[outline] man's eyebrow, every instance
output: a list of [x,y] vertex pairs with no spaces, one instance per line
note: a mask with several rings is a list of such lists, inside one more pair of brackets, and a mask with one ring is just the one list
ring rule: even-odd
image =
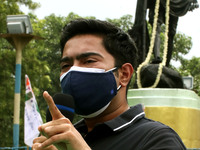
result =
[[73,61],[72,60],[72,58],[66,57],[62,58],[61,57],[60,63],[65,62]]
[[83,58],[86,58],[90,56],[98,56],[102,58],[104,57],[98,53],[92,52],[85,52],[87,53],[83,53],[77,56],[76,57],[77,60],[79,60]]
[[[78,60],[89,57],[90,56],[98,56],[103,58],[103,56],[97,53],[93,52],[85,52],[87,53],[83,53],[77,56],[76,57],[77,61]],[[73,61],[71,57],[66,57],[68,56],[61,58],[60,63],[65,62]]]

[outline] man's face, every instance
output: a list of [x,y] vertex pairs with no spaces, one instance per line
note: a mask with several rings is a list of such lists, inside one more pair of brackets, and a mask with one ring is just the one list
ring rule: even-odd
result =
[[88,34],[83,34],[85,35],[79,35],[75,36],[66,42],[63,52],[63,56],[62,57],[60,67],[61,65],[61,75],[66,72],[73,66],[83,67],[94,68],[98,68],[108,70],[114,67],[114,57],[106,51],[102,44],[102,37],[100,36]]

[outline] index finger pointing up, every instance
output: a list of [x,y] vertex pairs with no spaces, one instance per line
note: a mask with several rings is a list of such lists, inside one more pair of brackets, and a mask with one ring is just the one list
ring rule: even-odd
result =
[[54,102],[52,97],[49,95],[47,91],[44,91],[43,96],[49,107],[49,111],[50,111],[52,117],[52,121],[53,120],[59,119],[64,117],[57,107],[56,106]]

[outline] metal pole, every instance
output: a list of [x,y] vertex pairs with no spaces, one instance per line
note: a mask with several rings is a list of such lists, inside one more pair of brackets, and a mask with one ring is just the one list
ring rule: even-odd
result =
[[16,60],[15,77],[15,87],[14,104],[14,110],[13,127],[13,147],[18,147],[19,145],[19,134],[20,116],[20,111],[21,87],[21,69],[22,55],[22,51],[25,46],[33,39],[43,39],[43,38],[36,36],[28,34],[0,34],[0,37],[5,38],[14,48],[15,46],[16,52]]
[[15,77],[15,87],[14,104],[14,112],[13,129],[13,147],[18,147],[19,145],[19,131],[20,115],[20,102],[21,94],[20,96],[21,92],[21,69],[22,53],[22,46],[21,42],[18,42],[14,37],[13,41],[14,39],[16,46],[16,60]]
[[18,147],[19,145],[19,135],[20,117],[20,109],[21,91],[21,75],[22,51],[23,49],[29,42],[33,37],[32,35],[14,34],[11,34],[6,37],[6,39],[15,47],[16,51],[16,60],[15,77],[15,86],[14,103],[14,110],[13,127],[13,147]]

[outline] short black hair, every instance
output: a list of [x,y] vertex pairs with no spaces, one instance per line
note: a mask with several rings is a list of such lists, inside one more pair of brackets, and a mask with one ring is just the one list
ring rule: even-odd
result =
[[63,54],[63,52],[66,42],[71,38],[77,35],[84,34],[90,34],[99,35],[103,37],[103,45],[107,51],[109,53],[114,57],[115,61],[115,65],[120,67],[121,66],[125,63],[131,63],[134,69],[135,68],[136,68],[138,64],[138,54],[136,46],[134,42],[128,34],[126,33],[121,29],[106,21],[104,21],[93,19],[88,19],[78,18],[80,19],[73,20],[69,23],[65,25],[63,29],[61,38],[60,42],[61,50],[61,54]]

